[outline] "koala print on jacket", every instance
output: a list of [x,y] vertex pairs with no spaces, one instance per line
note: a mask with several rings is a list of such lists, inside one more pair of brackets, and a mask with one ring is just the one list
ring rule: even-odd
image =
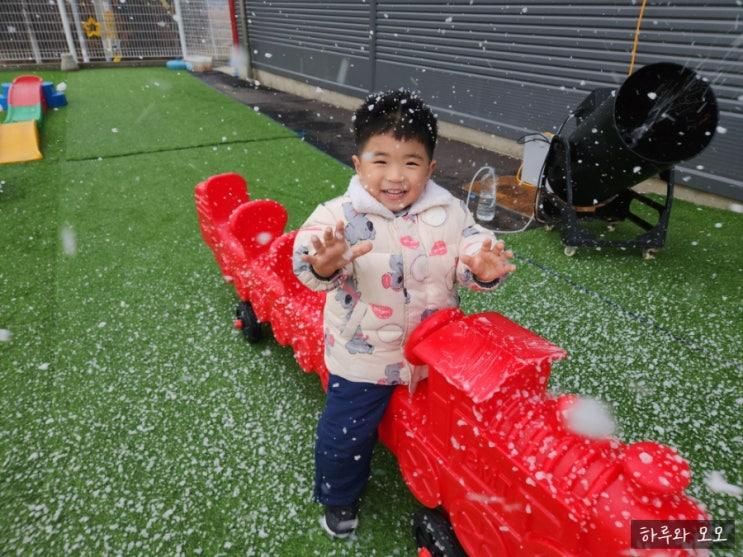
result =
[[385,289],[391,289],[395,291],[403,291],[405,298],[405,304],[410,303],[409,295],[404,285],[404,263],[401,255],[393,254],[390,258],[389,264],[392,271],[382,275],[382,284]]
[[350,319],[352,313],[361,295],[357,288],[356,282],[353,277],[348,277],[335,292],[335,298],[341,305],[346,312],[346,320]]
[[479,234],[481,231],[476,228],[477,227],[473,225],[467,227],[463,230],[462,234],[465,238]]
[[401,375],[400,373],[404,366],[402,362],[397,363],[389,364],[385,367],[385,378],[382,382],[388,385],[395,385],[401,383]]
[[345,344],[347,351],[351,354],[365,353],[370,354],[374,352],[374,347],[367,342],[368,337],[363,334],[360,325],[356,330],[352,339]]
[[403,259],[401,255],[392,254],[389,263],[392,272],[385,273],[382,277],[382,283],[385,288],[390,288],[396,291],[400,291],[404,286],[404,276]]
[[357,212],[353,209],[352,203],[347,202],[342,205],[344,215],[346,219],[347,223],[345,227],[345,236],[350,245],[352,246],[361,241],[366,240],[372,240],[376,237],[373,223],[364,215]]
[[309,250],[306,246],[300,245],[295,248],[293,255],[293,272],[296,274],[301,274],[299,273],[310,271],[310,264],[300,258],[303,256],[308,254]]
[[425,310],[424,310],[421,315],[421,321],[423,321],[433,314],[437,311],[438,311],[438,308],[429,308]]

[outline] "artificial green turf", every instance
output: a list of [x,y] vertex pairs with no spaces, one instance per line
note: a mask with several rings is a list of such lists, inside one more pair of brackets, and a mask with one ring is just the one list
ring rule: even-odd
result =
[[234,102],[227,101],[224,95],[203,85],[188,72],[167,70],[159,68],[121,68],[93,70],[68,74],[66,96],[75,109],[67,112],[68,118],[66,143],[68,160],[118,156],[136,153],[188,148],[198,146],[259,140],[295,136],[292,131]]
[[[581,248],[573,258],[564,256],[558,232],[521,234],[514,241],[521,256],[599,296],[608,303],[614,303],[650,324],[667,331],[715,362],[715,367],[743,367],[740,348],[743,344],[743,327],[734,325],[743,323],[743,281],[739,278],[743,272],[743,259],[737,256],[739,242],[743,234],[743,219],[740,214],[718,209],[704,208],[677,200],[674,205],[666,245],[653,260],[642,260],[639,250],[593,249]],[[625,226],[626,232],[639,233],[638,227]],[[604,232],[607,238],[622,231]]]
[[[107,123],[96,127],[86,102],[73,101],[72,91],[87,91],[100,82],[99,70],[67,75],[72,103],[48,115],[43,134],[45,161],[0,167],[0,327],[14,333],[10,342],[0,342],[0,396],[5,415],[0,430],[0,548],[34,554],[121,552],[146,555],[178,553],[300,555],[412,555],[409,517],[416,504],[402,482],[394,459],[384,450],[377,451],[357,540],[334,544],[317,528],[318,508],[311,500],[313,433],[323,397],[316,377],[301,373],[288,350],[271,341],[250,347],[229,327],[234,298],[199,235],[193,200],[193,185],[215,172],[236,171],[248,177],[252,197],[272,197],[287,205],[291,228],[298,226],[318,202],[344,191],[351,170],[294,137],[265,135],[240,143],[221,142],[220,132],[209,136],[214,145],[194,149],[201,128],[212,130],[227,110],[258,131],[264,118],[224,97],[188,114],[188,123],[159,142],[153,127],[141,145],[156,152],[121,157],[135,143],[112,143],[111,122],[131,116],[127,88],[110,88],[107,109],[96,114]],[[582,251],[573,259],[564,258],[556,233],[535,231],[506,238],[517,252],[519,270],[496,295],[464,294],[464,308],[471,312],[495,308],[567,349],[572,358],[555,365],[551,388],[607,400],[615,411],[622,440],[650,438],[673,444],[690,460],[696,477],[690,492],[704,500],[716,517],[741,517],[741,500],[710,491],[701,480],[708,470],[723,470],[731,483],[741,485],[740,368],[730,367],[741,332],[739,234],[742,216],[676,203],[667,249],[650,263],[631,253]],[[167,104],[184,106],[188,97],[217,95],[190,77],[161,70],[125,70],[120,82],[139,91],[154,80],[184,79],[184,85],[171,89]],[[76,241],[71,255],[63,251],[62,231]],[[717,283],[702,280],[707,272],[718,272]],[[176,127],[181,124],[169,114],[162,117]]]

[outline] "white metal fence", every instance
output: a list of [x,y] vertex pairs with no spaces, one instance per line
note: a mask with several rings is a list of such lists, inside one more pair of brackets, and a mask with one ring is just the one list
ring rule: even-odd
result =
[[203,55],[210,56],[216,61],[229,61],[232,38],[228,0],[179,0],[186,51],[188,55]]
[[172,58],[190,54],[211,56],[217,62],[229,60],[232,40],[228,0],[0,0],[0,63],[13,64],[29,64],[58,61],[62,54],[73,52],[80,62],[132,60],[154,58]]

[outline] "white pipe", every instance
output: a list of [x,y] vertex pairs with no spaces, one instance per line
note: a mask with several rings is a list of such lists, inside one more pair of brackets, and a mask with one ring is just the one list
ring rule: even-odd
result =
[[64,4],[64,0],[57,0],[57,2],[68,47],[70,53],[77,63],[77,58],[76,49],[71,30],[70,24]]

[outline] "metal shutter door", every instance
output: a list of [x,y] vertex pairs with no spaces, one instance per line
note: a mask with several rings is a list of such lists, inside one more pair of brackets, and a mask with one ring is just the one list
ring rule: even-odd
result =
[[[587,93],[599,86],[617,87],[627,76],[641,1],[575,1],[549,4],[533,0],[514,4],[501,1],[491,2],[409,0],[405,2],[378,1],[376,19],[376,88],[407,86],[421,90],[443,119],[514,139],[530,131],[554,130]],[[743,194],[743,183],[732,178],[743,175],[742,160],[735,153],[734,138],[743,137],[741,114],[741,35],[734,30],[743,11],[733,2],[678,2],[680,8],[665,0],[648,2],[643,19],[635,68],[648,63],[663,60],[692,65],[713,82],[722,108],[721,126],[729,131],[719,135],[701,157],[685,165],[691,172],[680,174],[687,185],[741,198]]]
[[369,4],[359,1],[338,0],[326,2],[300,2],[280,1],[262,2],[246,0],[246,13],[252,61],[254,67],[290,77],[301,81],[322,85],[334,90],[358,96],[365,96],[370,87],[369,41]]

